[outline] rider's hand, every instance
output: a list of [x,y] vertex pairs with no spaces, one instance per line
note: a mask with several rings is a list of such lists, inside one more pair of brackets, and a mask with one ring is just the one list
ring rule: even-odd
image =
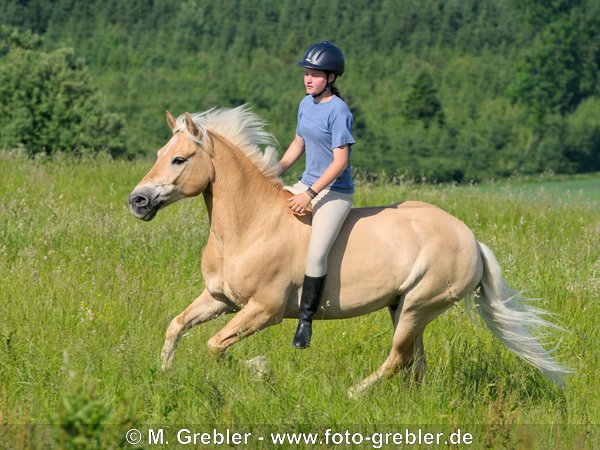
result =
[[311,203],[311,199],[307,193],[305,192],[293,196],[288,199],[289,203],[289,207],[294,214],[299,215],[303,215],[306,209]]

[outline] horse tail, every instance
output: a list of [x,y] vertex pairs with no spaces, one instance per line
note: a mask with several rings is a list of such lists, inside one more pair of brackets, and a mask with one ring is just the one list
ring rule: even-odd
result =
[[485,244],[478,243],[480,253],[483,263],[483,274],[480,284],[480,291],[475,293],[475,300],[479,314],[490,331],[509,349],[522,358],[536,367],[548,378],[562,388],[564,387],[563,374],[572,373],[556,362],[549,351],[537,340],[544,336],[536,333],[540,329],[554,329],[565,331],[564,329],[544,319],[543,316],[551,314],[546,311],[527,304],[530,300],[508,286],[502,278],[500,266],[492,251]]

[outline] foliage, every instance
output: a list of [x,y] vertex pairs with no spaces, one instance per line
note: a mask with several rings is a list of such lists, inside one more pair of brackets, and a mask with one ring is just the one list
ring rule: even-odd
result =
[[532,119],[539,122],[547,114],[559,113],[565,115],[573,111],[586,98],[595,93],[599,66],[600,46],[595,38],[600,27],[599,17],[587,18],[589,12],[580,1],[568,2],[560,0],[546,7],[552,11],[541,8],[544,2],[530,2],[531,14],[530,19],[533,23],[545,24],[536,39],[535,45],[528,49],[524,59],[517,68],[517,75],[511,87],[513,97],[527,105],[532,112]]
[[12,49],[36,49],[41,45],[42,37],[28,30],[21,31],[14,27],[0,25],[0,56],[4,56]]
[[45,52],[70,46],[88,62],[93,78],[110,111],[123,114],[126,154],[152,154],[169,133],[163,119],[165,108],[177,113],[250,103],[267,122],[284,149],[294,136],[297,105],[304,92],[296,61],[310,43],[324,38],[341,46],[347,56],[347,71],[338,83],[355,114],[357,143],[353,151],[353,165],[358,172],[444,180],[466,181],[522,173],[599,171],[594,138],[578,139],[571,133],[573,121],[592,121],[589,108],[579,109],[585,101],[599,99],[600,3],[593,0],[498,0],[402,0],[372,0],[366,8],[363,0],[317,0],[308,7],[304,2],[265,0],[208,2],[203,0],[138,0],[129,2],[57,0],[53,2],[0,0],[0,22],[43,35]]
[[600,99],[596,98],[590,98],[580,104],[578,108],[573,114],[568,117],[567,124],[567,134],[565,138],[565,145],[568,150],[566,154],[569,159],[576,167],[576,171],[582,172],[586,171],[588,167],[597,167],[600,163],[600,123],[597,119],[600,115]]
[[442,106],[437,96],[437,91],[434,86],[431,76],[427,72],[422,72],[413,84],[405,103],[403,110],[403,115],[410,122],[421,121],[427,129],[433,120],[436,120],[440,126],[444,126],[444,115]]
[[92,382],[86,385],[75,382],[72,391],[63,397],[57,416],[53,421],[59,425],[57,436],[62,448],[71,449],[102,449],[102,436],[106,433],[105,426],[110,423],[113,413],[112,408],[104,403],[98,396],[95,384]]
[[4,38],[1,48],[7,49],[0,63],[0,147],[9,148],[23,145],[30,154],[44,152],[48,154],[59,151],[78,153],[103,150],[117,155],[123,152],[123,141],[120,132],[122,121],[116,114],[107,112],[101,103],[98,93],[92,85],[88,70],[72,49],[58,49],[48,53],[34,49],[39,39],[30,33],[20,34],[5,28],[2,34]]

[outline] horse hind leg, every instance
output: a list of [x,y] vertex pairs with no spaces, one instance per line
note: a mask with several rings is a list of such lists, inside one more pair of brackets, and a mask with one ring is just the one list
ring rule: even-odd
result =
[[[386,379],[392,377],[401,369],[407,369],[411,367],[415,361],[418,361],[415,374],[419,373],[419,380],[422,376],[422,373],[426,367],[422,341],[423,328],[418,326],[412,315],[403,315],[395,322],[396,328],[394,334],[392,347],[388,356],[380,368],[375,372],[356,385],[349,389],[348,394],[350,398],[356,398],[373,385],[382,379]],[[399,310],[396,314],[400,314]]]
[[[404,377],[405,381],[412,375],[414,381],[418,384],[420,384],[422,380],[427,367],[427,364],[424,350],[423,337],[424,330],[422,330],[415,339],[414,344],[414,355],[406,367]],[[399,316],[397,313],[398,308],[402,308],[402,303],[400,302],[388,307],[392,322],[394,331],[395,332],[398,326]]]
[[414,381],[418,385],[420,385],[426,371],[427,365],[424,349],[423,337],[424,329],[417,335],[414,344],[414,351],[412,360],[406,368],[404,376],[405,380],[410,378],[411,374]]
[[379,369],[364,380],[349,389],[348,394],[351,398],[356,397],[380,380],[392,377],[401,369],[405,369],[405,378],[412,376],[417,383],[421,382],[427,367],[423,342],[423,334],[425,326],[432,320],[448,308],[453,303],[449,301],[450,297],[448,291],[432,289],[430,284],[422,281],[404,296],[404,301],[400,303],[393,316],[394,332],[392,347],[387,358]]
[[216,299],[205,289],[198,298],[193,302],[181,313],[172,320],[167,330],[165,339],[161,353],[161,365],[163,370],[169,370],[172,366],[174,354],[178,341],[184,333],[193,327],[201,323],[206,322],[227,313],[234,312],[233,308],[228,304]]

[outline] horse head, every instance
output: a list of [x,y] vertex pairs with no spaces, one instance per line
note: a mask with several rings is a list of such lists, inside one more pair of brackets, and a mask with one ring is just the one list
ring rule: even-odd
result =
[[132,214],[138,218],[147,221],[153,219],[159,209],[184,198],[195,196],[205,191],[214,178],[214,169],[207,143],[206,135],[196,125],[189,113],[185,113],[176,120],[167,110],[166,119],[173,133],[169,140],[157,153],[157,160],[151,169],[135,188],[129,196],[129,201]]

